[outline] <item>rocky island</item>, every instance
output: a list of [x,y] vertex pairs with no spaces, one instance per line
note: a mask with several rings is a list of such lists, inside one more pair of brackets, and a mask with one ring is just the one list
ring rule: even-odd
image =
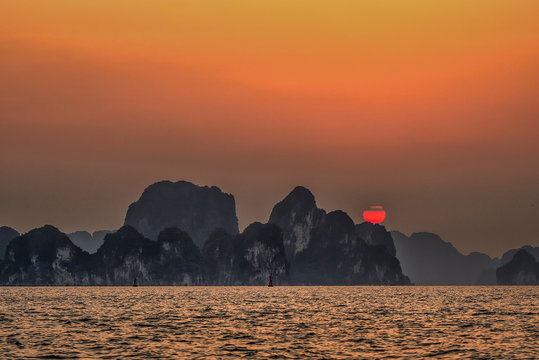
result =
[[95,242],[89,233],[74,232],[68,236],[53,226],[47,225],[19,236],[15,235],[6,246],[4,262],[0,263],[0,283],[4,285],[130,285],[136,277],[140,285],[265,285],[270,275],[276,284],[319,285],[410,284],[409,280],[402,272],[399,261],[394,255],[394,246],[389,233],[382,226],[364,223],[356,225],[348,215],[341,211],[326,212],[318,208],[311,192],[303,187],[297,187],[273,208],[268,224],[254,223],[239,233],[234,198],[215,187],[201,187],[184,181],[176,182],[164,181],[148,186],[138,201],[129,206],[124,226],[117,231],[106,233],[102,242],[95,252],[91,253],[74,244],[70,237],[91,249]]

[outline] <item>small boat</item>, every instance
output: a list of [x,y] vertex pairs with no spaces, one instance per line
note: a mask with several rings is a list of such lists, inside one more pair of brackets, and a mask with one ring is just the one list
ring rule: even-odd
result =
[[273,278],[272,274],[270,274],[269,279],[268,285],[266,286],[270,287],[273,287]]
[[134,281],[132,286],[134,287],[137,287],[138,286],[137,282],[137,278],[135,276]]

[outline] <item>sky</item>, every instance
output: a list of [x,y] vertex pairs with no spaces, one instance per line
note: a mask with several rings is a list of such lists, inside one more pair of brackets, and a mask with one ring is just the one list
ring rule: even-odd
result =
[[136,0],[54,1],[3,0],[0,15],[0,225],[9,225],[22,232],[50,223],[65,231],[111,229],[121,227],[128,205],[139,197],[145,187],[158,180],[186,180],[201,185],[216,185],[235,196],[241,229],[254,221],[266,222],[273,206],[298,184],[311,188],[319,206],[329,211],[343,209],[358,223],[367,207],[381,204],[388,214],[383,224],[390,230],[435,232],[465,253],[480,251],[497,257],[506,250],[526,244],[539,245],[539,1],[443,0],[324,1],[304,0],[140,1]]

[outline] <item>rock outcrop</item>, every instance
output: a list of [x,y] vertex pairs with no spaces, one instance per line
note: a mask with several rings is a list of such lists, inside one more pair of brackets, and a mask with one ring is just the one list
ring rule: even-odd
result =
[[241,234],[235,235],[228,234],[224,229],[218,229],[212,233],[202,249],[205,262],[207,282],[211,285],[266,285],[271,274],[276,284],[289,284],[288,262],[286,258],[281,229],[274,224],[262,224],[257,222],[250,225]]
[[131,225],[147,238],[157,240],[158,234],[164,229],[170,227],[176,227],[186,231],[197,245],[201,247],[212,231],[218,228],[222,228],[232,235],[238,234],[238,220],[236,214],[234,197],[230,194],[223,193],[218,187],[201,187],[185,181],[172,182],[168,181],[161,181],[146,188],[138,201],[131,204],[128,209],[125,219],[125,225]]
[[400,262],[404,273],[408,275],[413,283],[420,285],[457,285],[492,284],[494,280],[492,275],[482,273],[486,269],[491,268],[497,264],[498,259],[492,259],[486,254],[475,252],[465,255],[459,252],[451,243],[443,241],[438,235],[425,232],[414,233],[409,237],[397,231],[390,232],[396,248],[396,255]]
[[356,233],[360,238],[364,239],[367,244],[371,246],[381,245],[385,247],[392,256],[396,256],[396,249],[391,234],[386,230],[384,226],[378,224],[374,224],[369,222],[363,222],[363,223],[356,225]]
[[529,245],[526,245],[522,247],[515,249],[511,249],[505,252],[500,259],[497,258],[493,259],[491,264],[480,273],[477,280],[476,284],[497,284],[496,273],[497,268],[510,262],[516,253],[521,249],[522,249],[533,255],[536,261],[539,261],[539,247],[533,247]]
[[106,235],[103,244],[93,257],[92,282],[98,284],[130,285],[136,277],[139,284],[148,285],[197,285],[202,284],[202,259],[199,250],[192,241],[188,234],[176,228],[167,228],[160,233],[157,241],[150,240],[141,235],[137,230],[130,226],[124,226],[115,233]]
[[311,230],[319,224],[320,224],[326,215],[325,211],[317,207],[313,194],[306,187],[298,186],[291,192],[280,202],[276,204],[272,210],[269,220],[269,223],[277,224],[282,229],[285,251],[288,259],[292,261],[295,257],[297,253],[305,250],[310,242],[311,234]]
[[6,260],[0,266],[0,284],[7,285],[131,285],[136,278],[139,285],[266,285],[271,273],[278,284],[288,284],[288,265],[285,256],[281,230],[276,225],[253,223],[242,234],[232,235],[220,230],[215,231],[204,246],[206,260],[187,233],[177,228],[167,228],[160,232],[157,241],[147,239],[131,226],[124,226],[114,233],[107,234],[102,245],[95,254],[90,254],[73,244],[67,235],[50,225],[29,232],[12,240],[8,247]]
[[516,252],[511,260],[497,269],[496,272],[497,283],[500,285],[539,285],[539,262],[537,262],[533,255],[523,249],[521,249]]
[[14,238],[8,245],[6,251],[6,257],[4,261],[2,275],[2,283],[8,285],[65,285],[88,284],[89,259],[90,255],[73,244],[66,235],[53,226],[47,225]]
[[16,230],[10,227],[6,226],[1,226],[0,229],[0,260],[1,262],[4,258],[5,252],[7,246],[11,240],[20,235]]
[[[382,226],[376,228],[363,225],[356,226],[350,217],[342,211],[334,211],[326,214],[324,210],[317,208],[314,196],[305,187],[296,187],[293,191],[274,207],[268,222],[278,225],[283,231],[285,247],[290,263],[290,279],[293,284],[316,285],[391,284],[409,284],[409,279],[402,273],[399,262],[385,245],[386,239],[389,235]],[[370,236],[368,241],[359,236],[364,233]],[[380,235],[384,239],[377,239]]]

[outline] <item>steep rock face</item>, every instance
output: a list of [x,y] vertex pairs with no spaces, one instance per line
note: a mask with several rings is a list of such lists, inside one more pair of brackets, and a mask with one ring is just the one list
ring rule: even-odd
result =
[[492,277],[483,271],[494,266],[497,260],[491,259],[488,255],[480,253],[472,253],[466,256],[460,253],[451,243],[443,241],[438,235],[424,232],[414,233],[409,237],[397,231],[392,231],[391,235],[394,241],[397,257],[400,261],[403,270],[410,278],[413,283],[420,285],[472,285],[484,281],[493,281]]
[[159,255],[159,259],[155,262],[152,270],[155,278],[159,279],[158,283],[170,285],[176,284],[179,285],[199,285],[203,283],[203,259],[199,249],[187,233],[177,228],[166,228],[158,235]]
[[298,253],[293,263],[291,275],[294,282],[300,284],[312,284],[329,285],[339,283],[348,285],[351,281],[351,277],[354,272],[349,269],[349,263],[354,261],[350,258],[359,255],[361,245],[355,235],[355,229],[353,221],[342,211],[329,212],[330,213],[323,217],[322,221],[314,227],[310,229],[310,241],[305,249]]
[[125,219],[125,225],[131,225],[146,237],[155,240],[161,230],[170,227],[177,227],[187,232],[196,244],[201,247],[212,231],[220,227],[232,234],[238,234],[238,220],[236,216],[235,201],[232,195],[224,193],[217,187],[201,187],[185,181],[172,182],[168,181],[162,181],[149,186],[144,191],[139,200],[129,206]]
[[6,250],[6,256],[3,266],[2,283],[8,285],[64,285],[87,284],[87,279],[89,267],[89,254],[73,244],[66,235],[53,226],[47,225],[41,228],[35,229],[12,240]]
[[6,251],[7,257],[2,265],[0,283],[6,285],[131,285],[136,277],[142,285],[191,285],[203,283],[203,260],[199,250],[187,233],[175,228],[167,228],[160,233],[157,241],[146,239],[133,228],[126,225],[116,232],[107,235],[103,244],[95,254],[89,254],[72,243],[66,235],[50,225],[32,231],[12,240]]
[[212,285],[266,285],[271,274],[276,284],[288,284],[288,268],[283,241],[282,233],[279,227],[273,224],[253,223],[246,228],[243,233],[234,236],[221,229],[214,231],[204,245],[203,250],[203,255],[205,262],[207,282]]
[[216,229],[210,235],[208,239],[203,246],[202,253],[204,260],[206,281],[211,285],[229,285],[234,284],[238,281],[236,258],[241,256],[242,251],[236,240],[236,236],[228,233],[223,229]]
[[103,244],[93,256],[94,261],[93,266],[92,281],[97,284],[118,285],[131,285],[136,277],[141,285],[193,285],[202,283],[202,259],[199,250],[192,241],[188,234],[176,228],[167,228],[160,233],[156,242],[144,237],[131,226],[124,226],[115,233],[106,235]]
[[153,279],[151,268],[149,262],[158,256],[159,249],[157,243],[143,237],[137,230],[130,226],[124,226],[115,233],[106,235],[103,244],[93,257],[95,262],[94,263],[93,281],[97,284],[110,285],[131,285],[136,277],[140,283],[150,283]]
[[[282,227],[290,266],[291,281],[295,284],[316,285],[389,284],[409,284],[409,279],[403,275],[398,261],[383,244],[388,235],[384,227],[374,228],[363,225],[358,225],[359,231],[349,215],[341,211],[334,211],[327,214],[324,210],[317,208],[313,195],[305,187],[297,187],[282,201],[275,206],[270,217],[270,222]],[[359,234],[369,237],[370,245]]]
[[409,284],[409,279],[402,273],[399,262],[396,258],[392,256],[384,245],[370,245],[357,235],[355,225],[350,217],[342,211],[334,211],[327,214],[322,222],[316,227],[312,229],[312,235],[310,245],[303,251],[298,253],[292,267],[291,277],[296,284],[342,285],[367,284]]
[[288,283],[288,264],[286,257],[281,229],[277,226],[273,224],[263,224],[256,222],[247,227],[242,233],[237,236],[239,245],[242,250],[242,255],[238,259],[237,264],[242,283],[256,285],[263,285],[267,284],[270,274],[272,275],[275,283],[280,284],[284,284]]
[[314,196],[309,190],[302,186],[298,186],[287,196],[273,208],[269,219],[269,223],[278,225],[283,231],[285,251],[288,259],[293,260],[298,252],[305,250],[309,245],[311,238],[311,230],[322,222],[326,214],[324,210],[317,208]]
[[7,246],[11,240],[20,235],[16,230],[10,227],[6,226],[1,226],[0,229],[0,261],[4,259],[5,251],[7,247]]
[[219,229],[213,232],[204,245],[203,252],[206,268],[207,282],[212,285],[266,285],[271,274],[275,282],[279,284],[288,284],[288,264],[285,253],[281,229],[277,225],[269,224],[254,223],[248,226],[240,235],[230,235],[223,229]]
[[385,247],[392,256],[396,256],[396,251],[392,236],[385,228],[384,226],[378,224],[374,224],[369,222],[363,222],[363,223],[356,225],[356,234],[365,241],[368,245],[372,246],[381,245]]
[[501,285],[539,285],[539,262],[537,262],[532,254],[523,249],[521,249],[516,252],[511,260],[497,269],[496,272],[497,283]]

